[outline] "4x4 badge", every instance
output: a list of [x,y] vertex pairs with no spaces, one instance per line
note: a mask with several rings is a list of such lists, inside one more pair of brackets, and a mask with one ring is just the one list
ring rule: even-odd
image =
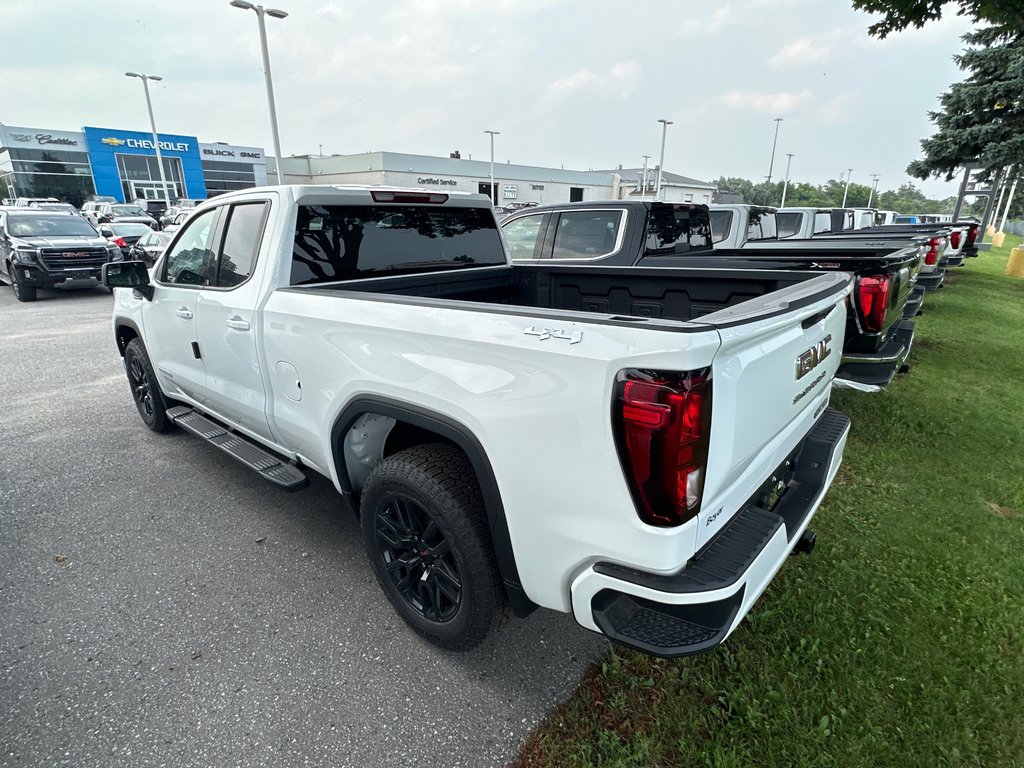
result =
[[578,343],[582,340],[583,335],[583,331],[569,331],[561,329],[541,328],[537,328],[532,326],[524,329],[524,334],[538,336],[541,341],[551,338],[563,339],[569,341],[570,345]]

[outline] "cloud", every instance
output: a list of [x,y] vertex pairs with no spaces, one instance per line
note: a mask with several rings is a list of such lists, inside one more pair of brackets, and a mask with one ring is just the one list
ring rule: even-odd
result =
[[833,124],[841,124],[850,122],[851,118],[859,116],[857,109],[860,99],[859,91],[845,91],[831,98],[821,107],[820,112],[822,118],[825,122]]
[[742,91],[736,90],[727,92],[717,99],[718,103],[737,109],[774,114],[789,111],[806,100],[811,99],[814,95],[806,89],[798,93],[788,92],[771,93],[754,91]]
[[731,4],[726,4],[707,15],[683,19],[679,27],[679,34],[685,37],[698,37],[716,31],[731,22],[735,17]]
[[768,60],[770,65],[777,68],[798,67],[826,61],[830,55],[831,49],[829,45],[823,43],[822,38],[801,37],[785,46]]
[[568,76],[554,81],[548,87],[548,97],[554,99],[600,96],[622,99],[628,96],[635,88],[640,79],[642,68],[632,60],[615,63],[607,72],[601,73],[587,68],[581,69]]

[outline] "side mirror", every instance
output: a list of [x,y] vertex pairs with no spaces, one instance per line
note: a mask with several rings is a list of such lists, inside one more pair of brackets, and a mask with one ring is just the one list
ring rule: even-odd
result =
[[105,264],[102,269],[102,282],[107,288],[123,287],[132,289],[143,296],[148,300],[152,300],[153,292],[153,287],[150,281],[147,265],[142,261],[129,261],[125,262],[113,262]]
[[103,237],[108,238],[112,238],[114,235],[112,228],[105,226],[99,226],[99,232]]

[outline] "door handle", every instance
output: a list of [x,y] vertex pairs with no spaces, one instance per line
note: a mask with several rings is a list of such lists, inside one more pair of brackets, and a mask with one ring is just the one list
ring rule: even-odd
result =
[[229,318],[226,322],[226,325],[230,328],[238,330],[246,331],[250,329],[250,323],[247,321],[237,316]]
[[193,316],[193,312],[186,307],[180,307],[176,313],[179,317],[186,319],[191,319]]

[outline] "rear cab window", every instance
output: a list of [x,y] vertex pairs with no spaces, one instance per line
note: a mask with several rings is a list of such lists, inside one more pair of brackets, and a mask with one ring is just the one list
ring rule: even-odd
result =
[[800,232],[802,221],[804,214],[800,212],[780,212],[776,214],[776,223],[779,239],[792,237]]
[[489,208],[424,205],[302,205],[298,206],[290,285],[308,285],[366,278],[403,275],[453,269],[505,265],[505,256],[494,215]]

